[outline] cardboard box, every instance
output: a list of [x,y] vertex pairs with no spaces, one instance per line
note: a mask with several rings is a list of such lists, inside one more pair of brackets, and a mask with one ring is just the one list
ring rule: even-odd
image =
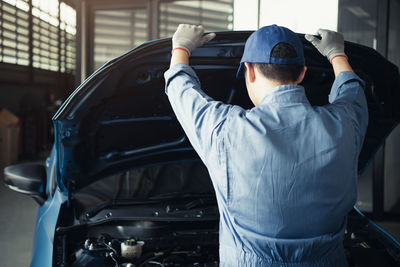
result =
[[0,168],[14,163],[18,161],[19,140],[20,122],[19,118],[7,110],[2,108],[0,111]]

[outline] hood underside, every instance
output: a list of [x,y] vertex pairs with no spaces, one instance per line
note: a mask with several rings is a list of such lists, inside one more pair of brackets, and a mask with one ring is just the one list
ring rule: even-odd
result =
[[[126,169],[157,164],[161,162],[173,162],[198,158],[175,117],[164,92],[164,73],[168,68],[170,59],[171,39],[164,39],[146,43],[104,65],[75,90],[53,118],[55,129],[55,145],[57,156],[57,181],[62,191],[75,191],[101,178]],[[399,121],[400,115],[400,106],[397,102],[399,98],[400,80],[397,67],[388,61],[374,50],[360,45],[346,42],[346,53],[349,57],[351,65],[359,76],[366,81],[366,93],[369,110],[369,124],[364,144],[359,160],[359,171],[361,172]],[[209,43],[193,52],[190,64],[199,76],[204,92],[217,100],[251,109],[252,105],[248,97],[243,78],[236,79],[236,73],[243,51],[245,41],[252,32],[221,32]],[[328,96],[334,77],[331,65],[312,45],[305,40],[303,35],[299,35],[303,43],[306,62],[308,70],[302,85],[306,88],[307,97],[312,105],[323,105],[328,103]]]

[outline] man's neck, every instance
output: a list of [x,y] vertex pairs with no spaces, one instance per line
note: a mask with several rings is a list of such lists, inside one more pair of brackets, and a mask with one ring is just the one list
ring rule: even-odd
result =
[[274,80],[266,79],[264,84],[265,92],[266,93],[279,86],[283,85],[287,85],[289,83],[284,83]]
[[264,79],[263,82],[258,85],[259,87],[257,91],[258,93],[256,106],[260,105],[259,104],[268,92],[272,91],[275,88],[282,85],[296,85],[296,83],[284,83],[274,80],[268,79]]

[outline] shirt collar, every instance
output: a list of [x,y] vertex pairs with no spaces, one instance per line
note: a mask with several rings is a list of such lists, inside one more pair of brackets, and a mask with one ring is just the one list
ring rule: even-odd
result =
[[305,94],[305,91],[303,86],[299,85],[281,85],[272,89],[268,92],[267,92],[263,98],[260,103],[260,105],[272,103],[306,103],[310,104]]

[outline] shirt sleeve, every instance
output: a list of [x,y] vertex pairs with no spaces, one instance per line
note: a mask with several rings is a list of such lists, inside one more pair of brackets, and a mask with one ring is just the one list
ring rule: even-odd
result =
[[365,85],[364,81],[360,78],[353,72],[349,71],[345,71],[340,73],[335,80],[332,86],[331,91],[329,97],[329,101],[333,107],[349,116],[355,128],[356,132],[360,138],[359,141],[359,146],[361,150],[361,147],[363,138],[364,138],[368,123],[368,108],[367,103],[364,92]]
[[166,93],[177,118],[184,130],[194,148],[202,160],[206,163],[208,158],[207,155],[214,149],[216,149],[216,144],[222,130],[223,125],[232,106],[216,101],[204,93],[201,89],[200,82],[196,74],[192,68],[182,63],[173,65],[164,75],[166,87],[165,88]]

